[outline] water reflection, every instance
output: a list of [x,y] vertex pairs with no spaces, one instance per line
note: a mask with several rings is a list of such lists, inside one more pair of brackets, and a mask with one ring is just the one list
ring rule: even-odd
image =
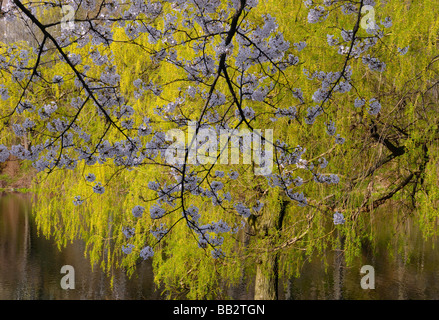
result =
[[[0,196],[0,299],[162,299],[160,292],[154,284],[151,265],[145,262],[141,265],[133,278],[129,280],[122,271],[115,275],[113,289],[110,285],[110,279],[97,267],[92,272],[89,261],[84,257],[84,244],[80,241],[73,242],[60,252],[54,242],[38,235],[36,226],[31,214],[30,197],[23,195]],[[385,223],[377,223],[380,227],[375,236],[377,245],[374,250],[371,245],[365,244],[361,257],[356,260],[353,266],[347,268],[343,251],[330,252],[326,254],[326,265],[321,257],[314,257],[304,264],[300,277],[287,280],[280,284],[279,298],[284,299],[439,299],[439,253],[436,249],[439,244],[437,239],[424,241],[421,233],[412,220],[408,219],[397,232],[404,235],[405,242],[399,246],[394,244],[395,228]],[[360,267],[367,264],[375,268],[375,290],[363,290],[360,285],[361,276]],[[60,281],[63,276],[60,272],[62,265],[72,265],[75,269],[75,290],[63,290],[60,285]],[[227,292],[234,299],[253,299],[253,290],[247,293],[245,283]]]
[[[37,229],[30,213],[31,208],[29,196],[19,195],[9,195],[0,198],[0,299],[160,299],[161,297],[153,282],[153,277],[151,265],[147,263],[142,264],[137,275],[129,280],[122,271],[116,274],[112,289],[110,279],[97,267],[92,271],[89,261],[84,257],[84,244],[79,241],[74,242],[61,251],[58,250],[54,242],[37,235]],[[59,284],[64,275],[60,273],[62,265],[72,265],[75,270],[75,290],[63,290]]]
[[[300,278],[288,280],[289,299],[335,299],[358,300],[424,300],[439,299],[439,253],[438,249],[439,239],[424,240],[421,232],[410,216],[397,230],[389,221],[392,212],[380,212],[376,214],[381,219],[376,223],[381,227],[376,231],[375,238],[377,243],[374,249],[366,242],[362,251],[362,256],[355,260],[352,266],[346,267],[343,251],[330,252],[326,254],[328,266],[322,260],[315,257],[303,267]],[[363,265],[370,265],[374,267],[375,273],[375,289],[362,289],[360,284],[361,278],[366,274],[360,274],[360,270]],[[396,234],[400,234],[398,246],[396,242]]]

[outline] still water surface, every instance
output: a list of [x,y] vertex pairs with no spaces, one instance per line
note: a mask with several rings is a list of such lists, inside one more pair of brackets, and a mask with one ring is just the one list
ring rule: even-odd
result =
[[[113,289],[110,285],[110,279],[98,268],[92,270],[89,262],[84,256],[84,244],[80,241],[73,242],[60,252],[53,241],[38,235],[36,226],[32,216],[30,197],[23,195],[2,195],[0,199],[0,300],[11,299],[161,299],[160,291],[153,282],[152,266],[148,263],[141,264],[136,274],[130,279],[121,271],[115,276]],[[347,268],[342,253],[338,252],[329,253],[326,257],[327,265],[318,256],[304,264],[300,277],[283,280],[280,286],[280,298],[285,299],[439,299],[439,239],[424,241],[421,234],[414,223],[409,219],[404,227],[400,230],[409,241],[399,250],[389,247],[395,229],[383,228],[378,235],[378,244],[374,252],[370,249],[364,249],[362,255],[351,267]],[[360,267],[367,264],[375,267],[375,290],[362,290],[360,284],[361,278]],[[75,290],[63,290],[60,285],[60,281],[63,276],[60,272],[62,265],[72,265],[75,269]],[[233,299],[252,299],[253,292],[246,292],[241,288],[236,288],[228,292]]]

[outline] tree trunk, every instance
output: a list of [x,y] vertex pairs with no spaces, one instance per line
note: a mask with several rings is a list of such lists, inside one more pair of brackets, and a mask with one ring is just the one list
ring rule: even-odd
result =
[[254,218],[254,226],[258,237],[263,245],[262,251],[256,263],[255,296],[255,300],[278,300],[279,260],[279,254],[273,250],[275,246],[275,237],[282,228],[282,224],[285,213],[285,211],[288,201],[284,199],[279,199],[280,203],[280,209],[276,210],[272,210],[271,208],[264,208],[262,215],[258,216]]
[[278,255],[274,253],[267,252],[262,255],[258,264],[257,263],[255,286],[255,300],[278,300]]

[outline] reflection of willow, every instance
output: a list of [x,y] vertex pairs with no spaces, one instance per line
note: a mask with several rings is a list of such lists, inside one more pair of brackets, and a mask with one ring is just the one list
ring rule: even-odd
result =
[[[140,269],[141,273],[138,278],[129,280],[123,272],[117,272],[111,281],[100,269],[92,271],[90,264],[84,257],[84,244],[80,241],[76,241],[71,245],[67,245],[62,251],[58,250],[53,242],[37,236],[31,213],[30,199],[26,196],[5,196],[0,198],[0,299],[130,299],[155,299],[159,297],[159,293],[154,293],[154,287],[151,268],[150,264],[144,264]],[[63,265],[72,265],[75,270],[75,290],[63,290],[60,286],[61,277],[60,270]]]
[[[362,239],[360,253],[353,260],[347,255],[341,239],[340,244],[336,249],[323,252],[322,256],[315,256],[311,262],[307,261],[302,269],[300,277],[290,279],[290,297],[294,299],[367,299],[379,300],[384,299],[439,299],[439,274],[436,269],[439,262],[439,252],[435,249],[439,243],[437,238],[425,241],[414,216],[406,212],[403,219],[396,216],[395,212],[401,214],[396,208],[389,205],[379,209],[373,217],[368,217],[371,228],[372,237]],[[361,267],[367,264],[375,268],[375,289],[362,289],[360,284],[362,277],[366,275],[360,273]],[[326,269],[323,265],[322,260],[329,261]]]
[[339,232],[338,231],[338,236],[340,243],[339,248],[335,249],[334,260],[334,297],[332,297],[336,300],[343,300],[343,292],[344,276],[344,272],[345,258],[343,248],[343,240],[340,236]]
[[0,234],[0,269],[3,271],[0,273],[1,283],[17,284],[16,286],[4,285],[0,287],[0,296],[9,299],[30,299],[35,298],[37,289],[40,285],[41,278],[31,272],[36,271],[29,266],[29,258],[31,243],[31,239],[29,215],[29,199],[22,196],[6,196],[1,198],[0,207],[2,227]]
[[[29,207],[31,206],[25,205],[23,214],[24,218],[24,231],[22,235],[23,237],[23,250],[22,259],[23,263],[20,263],[21,269],[19,272],[23,277],[22,281],[20,281],[20,292],[22,291],[26,292],[25,288],[29,285],[27,284],[33,280],[29,279],[29,273],[27,272],[28,268],[28,261],[27,257],[29,256],[31,244],[30,223],[29,218],[30,212]],[[34,295],[37,287],[40,284],[35,283],[35,291],[29,292],[32,296],[23,297],[27,299],[29,298],[31,299],[35,297]],[[39,280],[34,280],[36,282],[39,282]]]

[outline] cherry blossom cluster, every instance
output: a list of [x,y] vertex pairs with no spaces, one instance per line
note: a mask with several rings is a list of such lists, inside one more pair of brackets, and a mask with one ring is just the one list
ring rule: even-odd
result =
[[[223,257],[224,233],[237,233],[243,226],[239,221],[263,214],[264,204],[260,199],[247,203],[227,188],[241,176],[234,166],[227,171],[218,168],[220,155],[207,163],[190,162],[189,154],[193,145],[201,151],[207,140],[197,139],[176,149],[183,156],[173,164],[166,163],[166,152],[173,142],[152,117],[157,117],[174,129],[188,128],[196,135],[204,130],[217,134],[224,130],[246,128],[259,139],[260,146],[273,146],[272,154],[265,149],[255,162],[261,166],[268,157],[275,159],[276,170],[263,173],[269,187],[281,188],[289,198],[300,206],[307,206],[308,200],[301,188],[305,183],[338,184],[340,179],[336,174],[322,172],[329,163],[323,156],[314,161],[305,160],[306,148],[263,138],[253,123],[266,124],[285,119],[312,125],[327,113],[335,96],[351,92],[353,79],[351,61],[358,58],[372,71],[384,72],[387,65],[370,51],[384,35],[378,27],[369,31],[370,37],[358,37],[362,5],[375,6],[373,1],[350,2],[326,0],[321,3],[305,0],[309,23],[323,23],[337,7],[345,14],[357,16],[351,27],[341,26],[339,35],[327,35],[327,44],[340,54],[340,70],[302,70],[315,89],[307,99],[303,89],[291,85],[287,70],[299,67],[309,47],[305,39],[296,39],[292,46],[280,31],[276,19],[269,14],[264,14],[259,22],[250,20],[248,13],[259,5],[257,0],[229,0],[226,5],[220,0],[205,0],[131,1],[69,0],[64,2],[75,10],[99,11],[96,15],[90,14],[86,20],[76,19],[73,27],[55,35],[51,28],[38,25],[45,37],[40,47],[28,51],[12,46],[5,55],[0,55],[0,71],[6,70],[13,81],[20,84],[23,92],[12,113],[21,116],[10,125],[18,138],[44,132],[44,142],[35,142],[29,149],[18,143],[9,148],[0,144],[0,162],[5,162],[12,155],[22,160],[30,160],[38,171],[50,172],[57,168],[74,170],[80,162],[89,166],[110,162],[117,166],[129,169],[148,164],[167,168],[167,174],[146,183],[155,196],[131,208],[132,216],[122,231],[127,241],[122,250],[124,254],[138,253],[143,260],[152,257],[154,244],[165,240],[171,228],[162,222],[168,216],[180,211],[180,218],[196,236],[200,248],[209,249],[214,258]],[[146,38],[151,46],[142,52],[154,66],[168,64],[181,71],[171,83],[180,83],[179,94],[170,99],[165,94],[168,84],[148,78],[144,73],[135,74],[131,92],[126,94],[121,91],[121,78],[111,51],[115,28],[121,28],[129,40],[126,45],[142,46],[138,39]],[[40,81],[64,88],[70,84],[74,89],[67,107],[56,101],[38,102],[27,90]],[[67,65],[70,75],[57,74],[48,79],[39,74],[39,60],[55,51],[56,63]],[[137,235],[132,223],[143,217],[146,211],[155,226],[149,230],[151,237],[140,249],[129,242]],[[210,217],[190,201],[194,197],[198,197],[235,218],[235,224],[225,219],[207,222]],[[133,103],[139,99],[143,101],[155,97],[159,105],[139,123]],[[106,181],[97,181],[91,169],[84,177],[95,197],[105,194]],[[18,11],[35,22],[36,17],[35,4],[24,5],[16,0],[10,12]],[[284,89],[292,98],[288,107],[273,105],[270,94]],[[326,132],[336,144],[344,144],[345,138],[336,133],[335,122],[327,119]],[[374,116],[380,112],[381,105],[377,98],[370,98],[367,104],[369,115]],[[98,117],[92,125],[80,119],[87,110],[94,110]],[[5,101],[10,99],[11,89],[0,84],[0,98]],[[70,48],[90,47],[89,56],[82,56]],[[366,107],[366,98],[358,97],[353,105],[357,108]],[[76,195],[73,201],[76,207],[84,204],[85,195]],[[201,102],[198,112],[187,115],[194,102]],[[334,224],[345,223],[343,215],[335,213]],[[392,25],[391,18],[387,17],[380,23],[385,29]],[[97,134],[92,130],[97,121],[102,125],[101,132]],[[397,50],[401,55],[409,51],[407,47]],[[310,173],[314,179],[301,178]],[[118,138],[109,139],[110,131]]]

